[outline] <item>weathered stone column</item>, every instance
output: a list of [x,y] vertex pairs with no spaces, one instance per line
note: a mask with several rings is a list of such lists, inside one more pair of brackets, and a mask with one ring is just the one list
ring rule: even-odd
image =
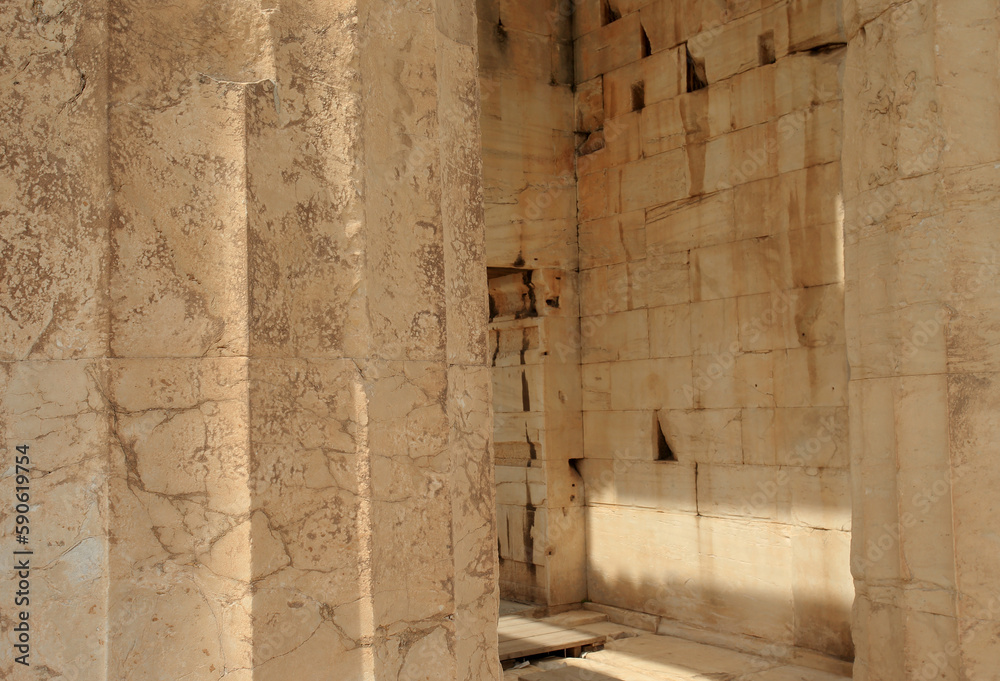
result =
[[[54,165],[50,171],[25,164],[2,178],[21,201],[10,224],[44,215],[50,230],[22,230],[12,248],[35,264],[14,276],[24,290],[3,303],[22,321],[5,322],[3,436],[8,453],[21,442],[74,459],[47,476],[59,489],[37,489],[37,515],[47,523],[39,560],[47,571],[32,664],[73,679],[55,642],[72,640],[89,665],[75,672],[80,679],[497,679],[495,539],[475,32],[473,3],[291,2],[160,3],[149,0],[116,0],[109,5],[67,3],[57,18],[88,38],[65,39],[58,56],[89,60],[84,98],[68,90],[70,113],[85,120],[58,141],[31,116],[58,117],[57,103],[30,113],[10,106],[20,134],[11,140]],[[26,5],[3,16],[33,55],[31,9]],[[82,234],[83,265],[63,266],[75,230]],[[56,58],[30,85],[41,93],[43,78],[71,70]],[[3,670],[22,675],[3,651]],[[5,521],[3,551],[13,544]],[[48,202],[30,204],[32,190]]]
[[[0,5],[0,205],[0,479],[0,679],[104,680],[107,663],[108,442],[108,420],[102,378],[108,343],[109,182],[107,144],[107,46],[106,3],[101,0],[79,2],[15,0]],[[18,447],[26,447],[26,474],[17,468]],[[14,566],[24,560],[28,562],[24,588]],[[12,647],[23,634],[25,649]],[[15,543],[15,536],[26,536],[25,544]]]
[[844,3],[850,38],[844,88],[844,184],[846,215],[847,326],[851,368],[851,443],[854,490],[853,569],[858,590],[853,622],[857,653],[855,679],[869,680],[994,678],[1000,665],[996,641],[1000,631],[1000,554],[995,537],[1000,483],[997,448],[1000,437],[1000,379],[998,270],[1000,190],[1000,80],[997,70],[999,24],[994,3],[977,0],[855,0]]

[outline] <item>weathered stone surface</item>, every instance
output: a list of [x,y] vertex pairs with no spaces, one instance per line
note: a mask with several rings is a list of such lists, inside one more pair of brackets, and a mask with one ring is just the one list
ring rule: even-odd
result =
[[[14,264],[2,303],[10,318],[1,325],[4,447],[26,444],[39,455],[32,476],[37,515],[32,667],[52,678],[343,679],[500,678],[496,658],[496,565],[490,406],[475,13],[469,3],[446,3],[426,12],[368,3],[167,5],[140,2],[14,3],[0,13],[8,40],[0,52],[18,87],[0,103],[10,124],[2,147],[21,160],[3,165],[3,245]],[[0,652],[0,676],[20,678],[9,647]]]
[[[974,215],[991,210],[996,197],[986,176],[995,174],[997,127],[980,116],[996,106],[997,74],[980,72],[974,64],[996,52],[996,17],[975,3],[906,2],[891,7],[881,2],[849,2],[844,5],[849,44],[845,74],[844,167],[847,344],[851,360],[851,453],[856,519],[851,563],[859,597],[852,624],[859,644],[855,678],[876,679],[912,676],[930,671],[939,678],[971,678],[995,673],[995,664],[982,637],[995,629],[996,599],[996,554],[971,527],[990,514],[994,473],[982,458],[995,440],[993,370],[981,339],[992,334],[992,322],[982,303],[988,296],[995,302],[995,240]],[[876,111],[879,102],[890,102],[891,116]]]
[[[835,3],[791,2],[716,3],[692,1],[681,3],[610,3],[611,11],[583,2],[576,30],[577,119],[591,135],[602,131],[603,148],[578,150],[584,482],[588,505],[588,596],[599,603],[673,618],[686,625],[724,633],[732,644],[755,638],[781,643],[797,654],[851,658],[849,547],[851,512],[846,420],[848,368],[845,330],[841,184],[841,71],[845,56],[845,29]],[[757,556],[746,560],[744,574],[729,574],[726,566],[749,548],[725,538],[731,521]],[[759,573],[765,584],[752,582],[759,560],[788,569],[788,575]],[[650,86],[650,68],[667,80],[678,74],[676,87]],[[684,546],[676,556],[652,558],[670,542]],[[600,87],[602,107],[593,103]]]
[[[489,269],[490,321],[495,442],[499,477],[497,515],[499,523],[500,586],[503,597],[555,606],[582,601],[586,597],[584,504],[583,483],[569,462],[582,456],[582,444],[578,268],[580,248],[577,232],[576,171],[574,164],[576,132],[603,126],[605,89],[599,79],[573,93],[571,32],[570,5],[480,0],[478,22],[480,49],[479,82],[483,94],[482,147],[486,226],[486,258]],[[616,153],[627,155],[638,150],[637,134],[631,149],[615,140]]]
[[[5,276],[0,292],[0,435],[6,452],[27,444],[32,457],[33,667],[47,678],[348,679],[496,679],[496,593],[559,607],[589,599],[624,622],[840,671],[857,651],[856,679],[975,678],[995,672],[998,591],[992,531],[999,372],[995,218],[1000,205],[996,10],[985,3],[926,0],[698,0],[450,1],[430,7],[363,2],[162,4],[141,0],[15,1],[0,9],[4,92],[0,97],[0,240]],[[10,647],[0,651],[0,677],[21,678]],[[798,674],[776,666],[760,678]]]

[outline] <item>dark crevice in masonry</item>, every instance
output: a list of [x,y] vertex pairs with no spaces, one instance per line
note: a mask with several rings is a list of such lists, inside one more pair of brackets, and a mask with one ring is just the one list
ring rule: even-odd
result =
[[603,128],[590,133],[585,132],[577,133],[577,139],[579,142],[577,149],[577,156],[585,156],[596,152],[605,147],[604,133]]
[[644,107],[644,81],[638,81],[640,82],[633,83],[631,87],[631,103],[633,112],[641,111]]
[[604,26],[614,22],[621,18],[621,15],[611,7],[609,0],[602,0],[601,7],[601,25]]
[[533,460],[537,459],[537,449],[535,443],[531,441],[529,433],[526,425],[525,435],[529,450],[529,459]]
[[641,44],[641,57],[643,58],[651,56],[651,44],[647,34],[643,26],[640,23],[640,28],[641,36],[640,34]]
[[525,304],[522,309],[515,313],[515,319],[533,318],[538,316],[537,308],[537,304],[534,287],[532,283],[533,270],[524,270],[522,275],[524,284],[527,290]]
[[669,445],[666,439],[661,425],[659,421],[658,415],[654,414],[654,418],[656,422],[657,436],[657,461],[677,461],[676,456]]
[[569,458],[568,461],[570,467],[578,477],[582,477],[581,471],[579,466],[583,459],[579,458]]
[[815,46],[802,50],[797,51],[794,53],[823,54],[833,52],[843,49],[847,47],[847,43],[839,42],[834,42]]
[[[492,367],[496,367],[499,353],[500,349],[500,344],[501,334],[499,330],[496,330],[496,344],[491,363]],[[490,299],[491,307],[491,314],[490,318],[492,322],[493,316],[493,300],[491,295]],[[523,363],[523,351],[522,353],[522,365]]]
[[687,59],[687,67],[686,92],[693,92],[705,88],[708,84],[705,68],[704,61],[694,58],[685,42],[685,48]]
[[520,268],[510,267],[487,267],[487,276],[488,280],[520,273],[522,271]]
[[[568,463],[570,468],[574,474],[574,479],[582,483],[583,479],[582,473],[580,467],[583,458],[569,458]],[[570,502],[575,501],[576,497],[576,494],[570,494]],[[577,489],[577,482],[573,482],[571,485],[573,489]]]
[[774,35],[774,31],[770,30],[758,36],[758,47],[759,57],[758,62],[760,66],[772,64],[776,63],[776,56]]
[[527,329],[522,329],[522,345],[520,351],[520,365],[526,365],[525,357],[526,353],[530,346],[530,341]]
[[535,519],[535,507],[529,499],[526,504],[525,511],[525,522],[523,528],[523,541],[525,552],[526,560],[529,572],[534,576],[536,569],[533,558],[533,540],[532,531]]
[[530,399],[528,381],[527,382],[526,372],[522,370],[521,382],[522,384],[522,407],[524,412],[530,412]]
[[507,32],[502,23],[502,19],[498,19],[496,29],[496,33],[497,39],[499,43],[505,43],[507,40]]

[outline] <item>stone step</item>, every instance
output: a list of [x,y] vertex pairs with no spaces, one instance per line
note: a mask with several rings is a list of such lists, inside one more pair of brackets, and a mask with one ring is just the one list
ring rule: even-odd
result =
[[530,665],[523,667],[506,669],[503,673],[503,681],[520,681],[520,676],[523,674],[528,674],[534,672],[544,671],[543,669],[534,665]]
[[813,669],[796,666],[727,649],[668,636],[645,634],[640,636],[608,641],[603,650],[587,654],[587,661],[599,663],[619,674],[632,672],[670,681],[790,681],[849,681],[849,677],[844,677]]
[[544,622],[572,628],[607,621],[608,619],[607,614],[589,610],[581,609],[579,610],[573,610],[541,618]]
[[651,634],[615,641],[609,641],[603,650],[590,655],[590,659],[618,669],[630,669],[644,673],[653,674],[676,681],[684,681],[709,678],[706,675],[715,675],[720,681],[745,672],[761,670],[772,667],[776,664],[754,656],[731,650],[671,637]]
[[515,601],[505,600],[501,600],[499,612],[500,616],[517,615],[539,618],[545,616],[548,607],[540,605],[520,603]]
[[585,659],[570,658],[563,661],[561,665],[541,671],[535,670],[525,670],[519,677],[519,681],[671,681],[663,677],[655,677],[630,669],[619,669]]

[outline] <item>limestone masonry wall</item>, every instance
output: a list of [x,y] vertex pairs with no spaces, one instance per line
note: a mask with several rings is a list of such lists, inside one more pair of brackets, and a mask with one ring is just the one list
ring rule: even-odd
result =
[[587,500],[588,596],[594,602],[659,616],[660,631],[716,631],[740,646],[769,641],[802,660],[818,653],[851,659],[850,484],[847,438],[847,358],[845,349],[841,185],[841,77],[845,39],[836,2],[789,0],[754,2],[587,0],[576,4],[574,23],[584,446],[582,467]]
[[[0,564],[0,679],[275,681],[293,679],[496,681],[498,595],[560,607],[582,602],[630,624],[849,673],[860,681],[995,679],[1000,668],[1000,552],[997,539],[1000,423],[1000,121],[1000,20],[988,0],[308,0],[10,0],[0,5],[0,413],[0,551],[31,550],[30,579]],[[30,580],[30,668],[14,660],[15,594]],[[30,454],[30,536],[15,537],[17,450]]]
[[569,13],[556,13],[551,5],[523,0],[479,0],[479,31],[487,258],[490,281],[490,352],[493,368],[497,501],[501,590],[505,597],[552,605],[580,602],[586,597],[583,482],[569,461],[582,456],[578,298],[571,26]]
[[[846,40],[836,2],[582,1],[567,3],[480,2],[480,65],[492,343],[502,594],[552,605],[585,596],[596,604],[645,613],[663,630],[724,637],[735,645],[780,644],[788,656],[851,658],[850,485],[847,428],[840,147],[842,69]],[[553,523],[554,507],[568,505],[574,519]],[[582,439],[574,429],[576,399],[582,412]],[[574,517],[585,497],[586,523]],[[583,368],[576,385],[570,363]]]

